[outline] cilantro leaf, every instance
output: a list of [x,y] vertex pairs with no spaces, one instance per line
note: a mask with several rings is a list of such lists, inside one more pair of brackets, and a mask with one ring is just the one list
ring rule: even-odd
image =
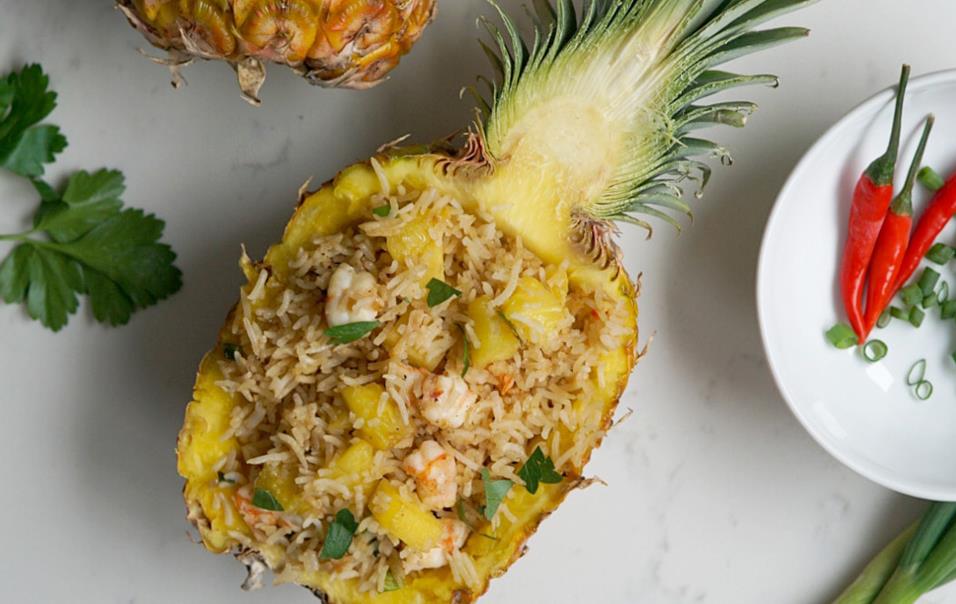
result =
[[390,570],[387,572],[385,577],[382,591],[385,592],[395,591],[401,588],[402,586]]
[[340,344],[349,343],[363,338],[380,325],[379,321],[363,321],[339,325],[326,329],[324,333],[333,343]]
[[461,377],[464,378],[469,370],[471,362],[470,353],[470,345],[465,327],[459,324],[458,326],[462,334],[462,344],[463,366],[461,374]]
[[283,507],[274,496],[267,490],[259,488],[256,488],[252,500],[252,505],[258,508],[270,511],[284,511]]
[[486,502],[483,511],[484,516],[488,521],[492,520],[498,508],[513,485],[512,481],[508,479],[501,479],[491,480],[490,473],[486,468],[482,468],[481,472],[481,476],[484,487],[485,497]]
[[391,204],[383,204],[385,205],[378,206],[372,209],[372,213],[377,216],[382,217],[387,217],[391,212]]
[[358,525],[350,510],[346,509],[342,509],[336,514],[335,518],[329,527],[323,547],[319,558],[326,559],[341,559],[347,553]]
[[463,293],[450,285],[436,278],[432,278],[425,287],[428,289],[427,304],[430,308],[436,306],[454,296],[459,296]]
[[56,126],[38,124],[56,107],[56,93],[48,90],[49,80],[38,64],[25,67],[18,73],[11,73],[0,85],[0,166],[22,176],[35,177],[44,174],[44,164],[53,161],[55,155],[67,147],[67,141]]
[[560,483],[563,479],[562,475],[555,470],[554,464],[550,457],[546,457],[539,446],[534,451],[522,467],[517,473],[525,483],[525,487],[529,493],[535,494],[538,489],[539,483],[552,484]]
[[0,298],[9,303],[25,303],[29,315],[54,331],[61,329],[78,307],[78,294],[88,295],[95,320],[115,326],[128,322],[133,312],[162,300],[180,289],[182,283],[181,272],[174,265],[175,255],[167,244],[160,243],[165,224],[154,216],[135,209],[123,209],[124,177],[119,171],[102,169],[92,173],[80,171],[70,175],[62,194],[40,178],[48,162],[67,145],[56,126],[38,124],[56,107],[56,94],[48,89],[49,79],[38,65],[31,65],[0,80],[0,166],[30,179],[42,201],[33,216],[33,229],[23,234],[1,236],[0,240],[17,241],[16,246],[0,265]]

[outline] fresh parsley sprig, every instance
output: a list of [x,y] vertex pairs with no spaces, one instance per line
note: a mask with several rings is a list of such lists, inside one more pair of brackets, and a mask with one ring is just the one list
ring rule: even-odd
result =
[[28,314],[55,332],[62,328],[78,307],[78,295],[88,295],[95,320],[114,326],[127,323],[135,311],[154,304],[180,290],[183,275],[174,264],[176,255],[168,245],[160,242],[165,222],[138,209],[123,209],[124,177],[119,171],[103,169],[94,172],[78,171],[70,176],[60,191],[41,179],[47,165],[66,147],[66,140],[57,126],[39,124],[56,107],[56,93],[48,90],[49,80],[38,65],[30,65],[0,81],[0,167],[30,179],[40,196],[40,203],[34,215],[32,228],[24,232],[0,236],[0,240],[17,244],[0,265],[0,299],[11,304],[25,303]]

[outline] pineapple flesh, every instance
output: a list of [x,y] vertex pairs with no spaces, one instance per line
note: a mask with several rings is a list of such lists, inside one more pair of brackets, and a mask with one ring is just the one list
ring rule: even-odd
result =
[[[488,26],[498,51],[490,52],[498,76],[488,99],[476,92],[482,117],[456,152],[418,148],[385,150],[368,163],[352,165],[315,192],[304,195],[280,242],[270,248],[261,264],[276,284],[289,279],[296,254],[316,237],[333,235],[368,220],[379,206],[373,197],[387,189],[436,190],[457,200],[466,211],[491,217],[498,229],[516,238],[547,265],[540,278],[521,278],[505,301],[479,295],[465,309],[472,367],[490,371],[509,362],[520,346],[540,346],[568,315],[569,292],[581,289],[600,292],[612,304],[625,309],[627,331],[594,345],[600,362],[588,376],[590,396],[575,402],[566,422],[532,442],[559,458],[587,444],[563,471],[563,481],[539,485],[536,492],[514,488],[508,499],[509,514],[471,534],[461,549],[473,560],[478,584],[469,584],[445,566],[406,575],[402,584],[378,593],[359,590],[354,580],[337,580],[328,569],[283,575],[284,553],[267,543],[248,543],[249,528],[214,501],[238,501],[228,485],[216,480],[215,461],[239,446],[225,434],[238,396],[219,389],[222,343],[203,359],[178,445],[179,472],[186,480],[185,495],[189,516],[209,550],[236,554],[256,575],[267,567],[336,604],[473,602],[523,554],[527,539],[570,492],[588,483],[582,476],[592,448],[601,442],[638,357],[637,286],[624,269],[614,239],[616,221],[651,229],[648,217],[679,225],[673,215],[691,212],[681,196],[687,179],[707,180],[709,169],[700,156],[723,157],[727,153],[714,143],[688,136],[696,129],[716,124],[742,125],[754,107],[751,103],[725,101],[712,105],[697,104],[702,97],[746,84],[776,82],[771,75],[746,76],[712,70],[718,63],[807,34],[799,28],[753,29],[770,19],[810,4],[813,0],[594,0],[577,11],[569,0],[555,3],[537,2],[533,45],[525,45],[512,20],[500,12],[503,27]],[[374,455],[409,439],[395,403],[379,385],[346,388],[329,430],[352,439],[329,471],[354,476],[368,495],[360,515],[372,518],[395,540],[425,551],[443,538],[444,525],[419,498],[377,478]],[[442,274],[441,243],[427,238],[427,219],[388,243],[394,261],[420,267],[423,282]],[[279,476],[269,476],[283,505],[297,506],[297,493]],[[593,307],[588,325],[600,326],[608,309]],[[257,285],[250,271],[245,293]],[[480,530],[493,530],[494,539],[483,538]],[[445,358],[461,354],[457,346]]]
[[351,88],[367,88],[381,81],[418,39],[435,12],[434,0],[117,0],[117,6],[153,45],[169,53],[169,58],[161,61],[171,66],[177,87],[182,81],[177,69],[196,58],[225,60],[235,68],[244,98],[254,104],[259,104],[258,92],[265,78],[265,61],[286,64],[313,84]]

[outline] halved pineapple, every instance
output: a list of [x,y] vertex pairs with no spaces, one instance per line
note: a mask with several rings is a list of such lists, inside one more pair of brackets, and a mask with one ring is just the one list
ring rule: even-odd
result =
[[[751,103],[690,104],[703,96],[741,84],[774,81],[771,76],[741,76],[709,70],[714,63],[807,33],[790,27],[752,33],[753,26],[811,1],[750,0],[704,3],[693,0],[595,1],[577,16],[568,0],[554,6],[538,2],[539,30],[531,52],[522,44],[511,21],[502,15],[512,47],[498,34],[500,79],[491,103],[482,102],[484,122],[458,153],[395,149],[348,168],[316,192],[304,195],[282,238],[256,267],[247,266],[248,284],[220,336],[221,343],[251,334],[231,361],[218,345],[202,362],[177,449],[189,515],[209,549],[234,552],[256,574],[270,567],[280,580],[302,584],[330,602],[472,602],[523,553],[526,540],[571,491],[581,485],[584,466],[603,437],[638,356],[636,287],[624,270],[612,237],[615,219],[650,227],[634,213],[674,220],[660,209],[688,212],[678,183],[694,171],[709,172],[692,154],[725,154],[717,145],[686,136],[693,128],[715,123],[742,125]],[[334,258],[382,275],[377,293],[391,301],[374,320],[331,327],[320,320],[325,272],[309,268],[308,258]],[[402,346],[393,334],[411,312],[429,313],[453,334],[455,346],[442,346],[438,362],[389,357]],[[517,400],[560,418],[539,432],[511,424],[508,448],[469,449],[468,441],[493,438],[499,417]],[[294,389],[273,368],[283,362],[283,350],[257,351],[256,333],[295,322]],[[249,492],[272,461],[296,468],[301,495],[276,482],[277,493]],[[256,413],[273,413],[276,432],[251,438],[235,434]],[[445,239],[434,235],[424,207],[434,198],[444,199]],[[344,360],[323,373],[309,355],[340,345]],[[455,505],[435,504],[436,486],[454,486]],[[486,234],[502,248],[482,253],[472,228]],[[532,367],[557,357],[574,366],[552,366],[554,377]],[[266,387],[242,382],[242,370],[272,379]],[[286,319],[280,310],[291,303],[314,313]],[[375,567],[377,582],[342,572]],[[572,399],[560,399],[561,379],[575,383]],[[222,467],[236,468],[237,484],[222,481]],[[277,510],[271,500],[294,500],[295,511]],[[340,485],[344,467],[362,479]],[[489,275],[487,284],[466,281],[475,272]],[[526,259],[503,266],[497,256]],[[474,417],[490,417],[488,426],[474,426]],[[261,399],[279,402],[260,411]]]

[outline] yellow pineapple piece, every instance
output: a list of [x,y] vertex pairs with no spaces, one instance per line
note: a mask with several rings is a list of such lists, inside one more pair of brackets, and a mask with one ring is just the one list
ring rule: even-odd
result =
[[266,463],[255,480],[254,488],[262,489],[270,493],[286,511],[297,511],[301,506],[301,488],[294,482],[295,473],[292,467],[286,464],[278,463]]
[[545,270],[547,284],[552,292],[556,295],[563,305],[566,302],[569,289],[569,281],[567,271],[562,267],[554,265],[549,265]]
[[380,402],[385,389],[379,384],[374,383],[358,386],[349,386],[342,389],[341,394],[351,412],[358,418],[363,419],[363,425],[356,431],[377,449],[388,449],[395,446],[411,434],[411,427],[403,422],[400,412],[395,402],[389,398],[379,412]]
[[470,353],[471,364],[478,368],[482,368],[494,362],[511,358],[519,350],[520,342],[505,319],[501,317],[491,303],[491,299],[487,296],[482,296],[472,301],[468,306],[467,313],[473,322],[473,328],[478,341],[474,343]]
[[433,239],[429,232],[430,226],[439,220],[438,216],[420,215],[411,219],[396,233],[386,238],[387,250],[394,260],[405,266],[424,268],[424,273],[419,282],[423,287],[433,278],[441,280],[444,276],[444,255],[441,242]]
[[[406,343],[404,350],[406,362],[414,366],[431,372],[435,370],[453,344],[453,340],[449,339],[447,345],[442,345],[441,341],[430,337],[427,342],[420,342],[421,337],[417,338],[412,334],[412,341]],[[395,350],[402,336],[397,329],[392,329],[385,335],[384,345],[392,357],[396,356]],[[401,317],[396,323],[396,327],[408,324],[408,314]]]
[[379,476],[373,476],[375,448],[368,442],[361,439],[356,439],[330,463],[332,477],[353,488],[361,485],[367,499]]
[[532,277],[521,277],[515,291],[503,305],[502,310],[523,339],[533,341],[542,341],[548,334],[558,331],[560,324],[568,317],[568,312],[559,296],[541,281]]
[[413,495],[405,498],[392,484],[381,480],[369,504],[373,517],[389,535],[406,543],[409,547],[421,551],[429,550],[437,545],[443,533],[442,523]]

